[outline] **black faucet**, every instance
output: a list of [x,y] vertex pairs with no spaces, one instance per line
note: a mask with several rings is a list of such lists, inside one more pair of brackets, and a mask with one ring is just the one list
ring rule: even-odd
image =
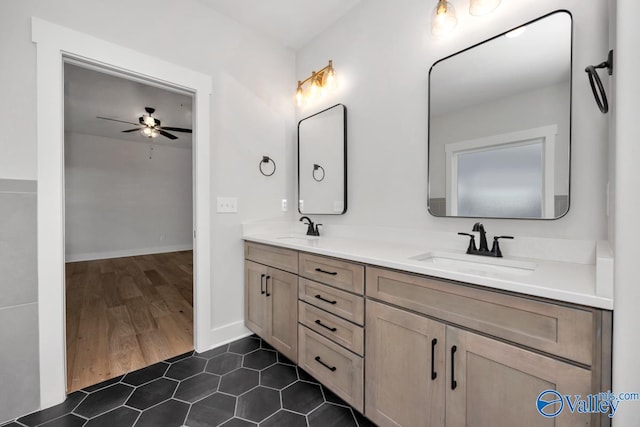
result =
[[499,246],[498,239],[514,239],[514,236],[494,236],[493,241],[492,249],[489,251],[486,238],[486,233],[483,224],[478,222],[474,224],[472,231],[480,233],[480,244],[478,249],[475,244],[475,237],[473,234],[460,232],[457,234],[471,237],[467,250],[467,254],[497,257],[501,257],[503,256]]
[[478,251],[484,252],[488,252],[489,251],[486,238],[486,233],[483,224],[482,224],[478,222],[476,223],[475,223],[472,229],[473,232],[479,232],[480,236],[480,241]]
[[319,229],[319,227],[323,225],[322,224],[318,224],[314,226],[314,224],[312,220],[308,217],[306,216],[302,216],[299,221],[301,221],[305,220],[309,221],[304,223],[308,225],[308,228],[306,234],[306,235],[311,236],[320,236]]

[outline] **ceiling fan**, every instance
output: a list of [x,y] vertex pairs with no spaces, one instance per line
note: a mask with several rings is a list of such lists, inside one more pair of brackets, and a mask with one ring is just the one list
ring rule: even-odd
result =
[[161,135],[172,140],[178,139],[178,137],[166,131],[192,133],[192,129],[181,128],[173,127],[161,126],[161,121],[153,116],[156,108],[149,107],[145,107],[146,114],[139,117],[138,119],[139,123],[125,121],[104,117],[97,116],[96,118],[130,124],[139,127],[121,131],[124,133],[128,133],[138,131],[143,135],[149,138],[154,138]]

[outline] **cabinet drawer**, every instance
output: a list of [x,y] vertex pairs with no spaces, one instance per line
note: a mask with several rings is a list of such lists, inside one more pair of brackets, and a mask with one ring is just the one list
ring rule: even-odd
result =
[[298,364],[306,371],[359,411],[363,412],[363,359],[303,326],[299,325],[299,351]]
[[299,274],[304,277],[361,295],[364,293],[364,266],[350,262],[300,252],[299,255]]
[[443,281],[432,278],[402,273],[379,268],[367,267],[367,296],[384,301],[497,337],[591,366],[593,362],[595,317],[593,311],[554,304]]
[[260,244],[249,242],[245,242],[245,259],[251,260],[258,263],[271,266],[283,270],[296,274],[298,271],[298,262],[297,251],[278,247]]
[[304,301],[336,315],[360,325],[364,325],[364,298],[347,292],[343,291],[315,282],[302,278],[298,278],[299,288],[299,298]]
[[299,303],[299,322],[316,332],[344,347],[362,356],[364,344],[364,329],[339,317],[301,301]]

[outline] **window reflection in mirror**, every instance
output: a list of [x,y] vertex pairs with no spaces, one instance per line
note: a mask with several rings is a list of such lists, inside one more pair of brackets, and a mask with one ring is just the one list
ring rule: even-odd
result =
[[298,209],[301,214],[344,214],[347,208],[346,189],[346,107],[340,103],[327,109],[301,120],[298,125]]
[[571,57],[572,29],[571,14],[560,10],[439,61],[432,66],[429,75],[429,211],[436,216],[550,219],[563,216],[569,208],[571,92]]

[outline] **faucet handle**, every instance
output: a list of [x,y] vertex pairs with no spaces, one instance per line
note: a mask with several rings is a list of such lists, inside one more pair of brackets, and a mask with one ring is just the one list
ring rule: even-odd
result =
[[470,237],[469,245],[467,249],[467,254],[470,254],[478,250],[477,249],[475,242],[475,235],[469,233],[459,232],[458,231],[458,235],[461,235]]
[[502,254],[500,249],[498,240],[501,239],[514,239],[514,237],[512,236],[494,236],[493,241],[493,245],[491,250],[491,254],[492,254],[496,257],[502,257]]
[[320,234],[319,227],[324,225],[322,224],[316,224],[315,229],[315,236],[320,236]]

